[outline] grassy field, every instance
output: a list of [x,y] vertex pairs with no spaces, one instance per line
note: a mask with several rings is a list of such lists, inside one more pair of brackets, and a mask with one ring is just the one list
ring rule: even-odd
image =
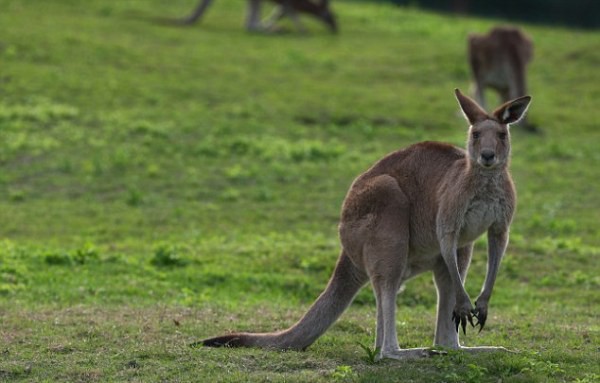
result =
[[[424,139],[464,144],[466,124],[458,115],[453,88],[469,89],[469,75],[465,54],[465,34],[485,30],[499,21],[438,15],[414,9],[346,1],[333,2],[341,23],[341,34],[333,37],[320,25],[307,20],[311,34],[250,35],[242,29],[243,1],[217,1],[201,24],[187,29],[155,22],[159,18],[184,16],[194,1],[0,0],[0,381],[47,382],[189,382],[285,381],[290,382],[600,382],[600,129],[600,33],[525,24],[535,43],[535,58],[529,74],[532,103],[529,118],[543,129],[537,136],[514,129],[512,168],[520,199],[509,248],[502,265],[485,331],[461,337],[465,345],[504,345],[517,353],[488,356],[451,355],[417,361],[372,363],[359,344],[373,344],[376,306],[369,288],[365,288],[342,318],[306,352],[190,348],[190,342],[231,330],[275,330],[294,323],[324,287],[338,255],[337,222],[341,202],[353,178],[386,153]],[[399,342],[403,348],[432,345],[436,294],[429,274],[412,280],[398,299]],[[475,298],[485,274],[485,239],[478,242],[466,289]]]

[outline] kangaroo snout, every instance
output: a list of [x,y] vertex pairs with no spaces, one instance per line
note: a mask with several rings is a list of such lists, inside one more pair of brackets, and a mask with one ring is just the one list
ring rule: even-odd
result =
[[489,149],[486,149],[481,151],[480,158],[480,162],[482,165],[487,167],[492,165],[495,163],[496,155],[494,151]]

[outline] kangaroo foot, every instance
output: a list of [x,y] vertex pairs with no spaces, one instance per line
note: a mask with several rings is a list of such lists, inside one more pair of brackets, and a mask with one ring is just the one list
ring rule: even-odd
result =
[[386,359],[405,360],[423,358],[439,355],[446,354],[446,352],[440,350],[436,350],[428,348],[412,348],[410,349],[382,350],[378,356],[376,360]]
[[486,346],[470,347],[466,347],[462,346],[458,349],[467,352],[473,353],[486,352],[504,352],[515,353],[515,351],[512,351],[500,346]]

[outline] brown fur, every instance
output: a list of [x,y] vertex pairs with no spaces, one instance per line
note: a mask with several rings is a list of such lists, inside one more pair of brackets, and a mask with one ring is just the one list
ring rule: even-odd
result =
[[[516,195],[508,169],[510,150],[509,124],[516,122],[524,115],[531,97],[522,97],[504,104],[491,114],[487,113],[472,100],[456,90],[456,97],[470,124],[466,151],[447,144],[432,142],[419,143],[387,155],[355,180],[349,190],[343,204],[339,231],[343,251],[326,289],[308,311],[294,326],[281,332],[260,334],[236,333],[204,340],[206,346],[251,346],[284,349],[304,349],[314,342],[344,311],[360,288],[370,279],[377,301],[377,333],[375,346],[380,349],[379,357],[402,359],[427,355],[426,348],[399,349],[395,325],[396,295],[404,282],[425,271],[433,270],[438,296],[437,319],[434,345],[456,349],[460,348],[457,329],[476,318],[482,329],[486,321],[488,305],[500,262],[508,241],[508,231],[516,205]],[[485,281],[474,307],[463,285],[472,254],[473,242],[485,231],[488,236],[488,267]],[[467,349],[471,351],[498,350],[492,346]]]
[[[498,92],[503,102],[523,96],[527,93],[526,70],[533,57],[533,44],[530,38],[520,29],[507,26],[494,27],[487,35],[470,34],[468,38],[468,56],[474,80],[475,94],[475,100],[484,108],[485,102],[484,94],[485,88],[491,88]],[[527,128],[533,129],[533,126],[527,123],[526,118],[520,123]]]
[[[335,16],[329,5],[329,0],[270,0],[278,5],[270,19],[264,23],[260,21],[261,7],[264,0],[248,0],[248,13],[246,21],[246,27],[248,31],[269,31],[274,30],[276,22],[286,16],[291,18],[299,30],[304,32],[305,30],[298,18],[298,14],[305,14],[316,18],[326,24],[329,29],[333,32],[337,32],[337,25]],[[187,24],[192,24],[199,20],[210,5],[213,0],[201,0],[191,15],[182,21]]]

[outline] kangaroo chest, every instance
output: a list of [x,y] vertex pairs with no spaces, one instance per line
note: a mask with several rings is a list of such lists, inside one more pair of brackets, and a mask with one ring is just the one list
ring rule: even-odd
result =
[[503,205],[502,200],[499,196],[488,196],[486,197],[477,197],[473,199],[467,208],[463,218],[460,233],[460,242],[471,242],[484,233],[493,223],[503,219],[505,208]]

